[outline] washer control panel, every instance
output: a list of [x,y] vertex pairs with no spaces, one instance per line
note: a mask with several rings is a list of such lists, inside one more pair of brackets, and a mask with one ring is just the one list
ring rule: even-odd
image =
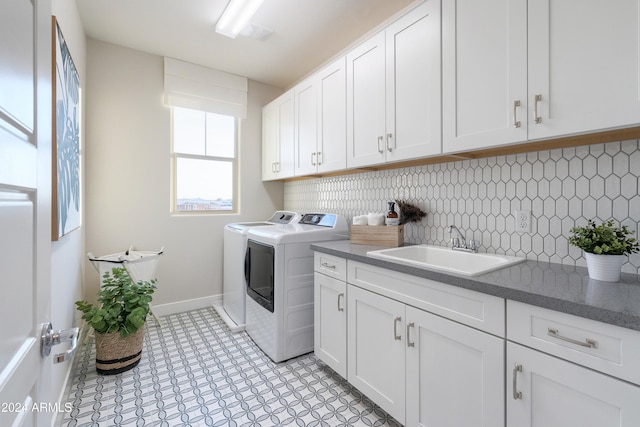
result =
[[317,226],[330,227],[334,227],[336,222],[336,215],[334,214],[310,213],[303,215],[299,222],[299,224],[313,225]]

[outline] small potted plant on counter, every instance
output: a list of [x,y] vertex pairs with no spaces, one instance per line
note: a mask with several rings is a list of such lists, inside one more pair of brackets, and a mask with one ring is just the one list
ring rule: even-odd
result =
[[569,243],[582,249],[586,258],[589,276],[596,280],[615,282],[619,281],[622,266],[626,260],[627,255],[640,251],[640,246],[637,240],[632,237],[634,231],[629,230],[627,226],[616,226],[613,220],[609,220],[597,226],[593,220],[589,220],[587,225],[582,227],[575,227],[570,230],[572,235],[569,239]]
[[82,318],[95,330],[96,360],[96,371],[102,375],[111,375],[120,373],[136,367],[141,358],[146,316],[150,311],[151,296],[156,288],[155,284],[156,280],[134,282],[124,268],[113,268],[112,271],[104,274],[101,287],[98,293],[98,304],[94,305],[85,301],[76,301],[77,309],[83,313]]

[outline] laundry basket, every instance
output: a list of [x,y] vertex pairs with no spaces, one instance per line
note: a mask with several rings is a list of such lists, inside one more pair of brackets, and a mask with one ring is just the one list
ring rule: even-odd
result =
[[[142,251],[134,250],[131,245],[128,250],[99,257],[95,257],[92,253],[88,253],[88,258],[99,273],[101,281],[106,272],[111,273],[113,268],[121,267],[125,268],[134,282],[143,281],[150,281],[155,278],[155,273],[160,256],[164,251],[164,246],[158,252],[150,251]],[[161,325],[160,321],[151,308],[151,313],[158,325]]]

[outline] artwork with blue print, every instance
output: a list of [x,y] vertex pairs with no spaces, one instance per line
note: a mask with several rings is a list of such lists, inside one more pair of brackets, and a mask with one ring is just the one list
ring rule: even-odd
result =
[[54,141],[54,147],[53,154],[55,167],[53,171],[53,207],[52,239],[56,240],[80,226],[80,209],[79,142],[80,98],[79,77],[61,30],[54,17],[54,30],[56,38],[56,50],[54,58],[55,70],[54,92],[55,96],[53,131]]

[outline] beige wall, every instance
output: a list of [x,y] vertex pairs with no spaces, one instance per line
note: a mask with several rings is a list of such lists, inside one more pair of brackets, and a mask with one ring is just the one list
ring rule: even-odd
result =
[[[86,249],[97,256],[123,251],[131,244],[142,250],[157,250],[164,245],[165,251],[157,269],[158,287],[153,304],[159,306],[220,295],[222,291],[223,227],[230,222],[264,219],[283,206],[283,183],[261,183],[261,108],[281,93],[280,89],[249,81],[248,116],[241,124],[239,145],[240,159],[240,198],[241,213],[232,215],[170,216],[170,109],[163,105],[163,58],[95,40],[89,39],[87,43],[86,140]],[[98,286],[98,273],[85,261],[85,291],[88,298],[93,298]]]
[[[51,321],[54,329],[63,329],[80,325],[80,317],[75,307],[74,302],[82,297],[82,284],[84,260],[86,255],[84,243],[86,217],[82,217],[81,227],[63,236],[59,241],[51,243]],[[82,94],[84,96],[86,77],[86,39],[77,8],[75,0],[53,0],[52,5],[52,13],[56,18],[61,29],[79,75]],[[71,362],[53,365],[52,373],[52,389],[61,392],[67,379],[67,373],[71,368]],[[81,191],[84,185],[81,163]],[[84,141],[81,136],[81,154],[84,149]],[[84,195],[81,195],[81,203],[84,203]]]

